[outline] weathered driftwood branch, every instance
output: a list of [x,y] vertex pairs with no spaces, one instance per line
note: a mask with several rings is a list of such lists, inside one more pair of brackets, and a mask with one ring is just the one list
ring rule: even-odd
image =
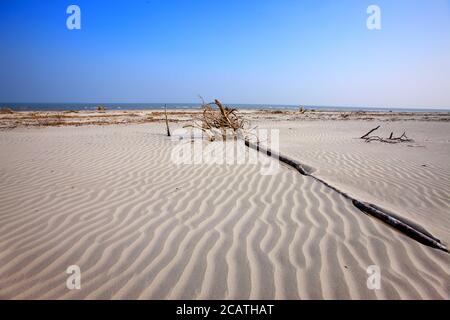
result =
[[353,199],[352,203],[356,207],[365,213],[378,219],[388,224],[403,233],[417,241],[423,244],[443,251],[448,253],[449,252],[445,245],[442,244],[440,240],[436,238],[422,228],[411,224],[392,214],[390,214],[384,210],[374,205],[367,203],[361,202],[357,200]]
[[[242,133],[247,131],[247,122],[239,116],[237,109],[224,107],[219,100],[215,100],[214,103],[206,103],[202,100],[202,113],[200,117],[194,117],[192,124],[185,126],[188,127],[198,129],[208,136],[209,140],[215,140],[220,137],[225,141],[228,135],[231,131],[231,135],[235,138]],[[212,104],[217,105],[218,109],[212,108]]]
[[437,238],[432,235],[423,228],[412,223],[390,212],[372,204],[360,201],[312,174],[312,171],[297,161],[289,158],[278,153],[274,153],[272,150],[264,148],[245,139],[246,146],[276,159],[293,168],[301,174],[312,178],[323,184],[327,187],[333,190],[352,202],[353,205],[362,212],[380,220],[402,233],[419,242],[430,247],[449,253],[447,247]]
[[361,139],[365,139],[367,137],[373,132],[379,129],[381,127],[379,126],[375,128],[370,130],[370,131],[361,137]]
[[170,137],[171,135],[169,127],[167,112],[167,107],[166,105],[164,106],[165,110],[165,120],[167,132],[167,136]]
[[405,132],[399,137],[394,137],[394,132],[391,132],[389,138],[383,138],[379,136],[371,136],[370,134],[374,132],[380,128],[380,126],[375,127],[377,128],[372,129],[367,133],[360,138],[361,139],[365,140],[367,142],[377,141],[387,143],[396,144],[394,143],[407,142],[412,142],[413,140],[407,137]]

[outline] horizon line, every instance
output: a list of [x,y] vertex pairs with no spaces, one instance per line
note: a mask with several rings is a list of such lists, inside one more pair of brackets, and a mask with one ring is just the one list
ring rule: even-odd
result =
[[[435,106],[420,107],[416,106],[412,107],[400,107],[396,106],[388,107],[373,106],[349,105],[328,105],[298,104],[294,104],[286,103],[288,104],[276,103],[240,103],[232,102],[234,103],[223,102],[223,104],[228,105],[238,105],[259,106],[257,105],[266,106],[286,106],[290,107],[331,108],[357,108],[368,109],[372,108],[379,109],[412,109],[427,110],[425,109],[434,110],[441,110],[450,111],[450,107],[433,107]],[[92,105],[113,104],[117,105],[136,104],[161,104],[162,108],[166,104],[182,104],[201,105],[201,102],[0,102],[0,107],[5,107],[9,104],[20,104],[24,105],[29,104],[38,104],[43,105],[47,104],[51,105],[60,104],[88,104]],[[208,102],[208,104],[212,104],[215,102]]]

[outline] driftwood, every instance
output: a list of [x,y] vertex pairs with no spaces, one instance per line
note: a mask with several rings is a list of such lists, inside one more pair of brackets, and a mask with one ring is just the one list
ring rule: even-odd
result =
[[352,200],[353,205],[363,212],[380,220],[391,226],[401,232],[405,234],[411,238],[423,244],[443,251],[449,253],[449,252],[445,245],[438,239],[419,226],[414,225],[374,205],[367,203],[361,202],[357,200]]
[[166,105],[164,106],[165,110],[165,120],[167,132],[167,136],[170,137],[171,135],[169,127],[167,112],[167,107]]
[[370,131],[361,137],[361,139],[364,139],[368,137],[371,133],[379,129],[381,127],[379,126],[375,128],[370,130]]
[[432,235],[423,228],[404,219],[390,212],[375,205],[357,200],[348,194],[333,186],[313,174],[310,169],[293,159],[274,152],[267,148],[263,148],[257,144],[251,142],[246,139],[245,142],[246,146],[274,158],[298,171],[302,175],[312,178],[341,195],[345,198],[351,201],[353,205],[363,213],[380,220],[402,233],[415,240],[425,245],[445,252],[450,253],[446,246],[437,238]]
[[379,136],[370,135],[374,132],[380,128],[380,126],[376,126],[378,127],[372,129],[368,132],[359,138],[364,140],[369,143],[369,142],[376,141],[393,144],[397,143],[406,142],[413,142],[413,140],[407,137],[405,131],[401,136],[397,137],[394,137],[394,133],[392,131],[388,138],[384,138]]
[[[184,126],[198,129],[208,136],[210,141],[216,140],[220,138],[226,140],[228,134],[236,138],[247,131],[248,122],[239,116],[237,109],[233,108],[224,107],[220,101],[216,99],[213,103],[205,103],[202,98],[202,111],[201,116],[193,118],[193,124]],[[212,107],[216,104],[217,109]]]

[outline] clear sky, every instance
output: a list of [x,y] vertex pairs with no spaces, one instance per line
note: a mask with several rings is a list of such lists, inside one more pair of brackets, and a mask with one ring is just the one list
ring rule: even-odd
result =
[[[103,0],[0,0],[0,102],[198,102],[198,93],[208,100],[218,98],[228,103],[298,104],[328,106],[450,108],[450,0],[221,0]],[[81,7],[81,30],[68,30],[66,26],[67,8],[71,3]],[[381,8],[381,30],[368,30],[366,8],[374,3]]]

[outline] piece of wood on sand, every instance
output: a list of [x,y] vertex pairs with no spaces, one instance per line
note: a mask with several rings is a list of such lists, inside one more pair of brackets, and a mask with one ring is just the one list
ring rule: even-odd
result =
[[171,135],[169,127],[167,112],[167,107],[166,105],[164,106],[165,110],[165,120],[167,132],[167,136],[170,137]]

